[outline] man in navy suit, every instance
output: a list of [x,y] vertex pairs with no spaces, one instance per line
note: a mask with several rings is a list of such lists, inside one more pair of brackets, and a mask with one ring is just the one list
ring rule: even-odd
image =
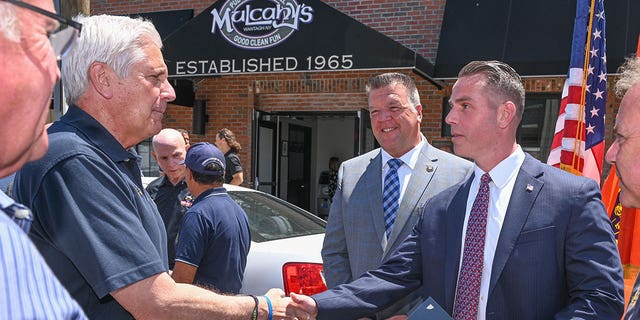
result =
[[[640,170],[638,170],[637,161],[640,154],[640,124],[640,58],[634,57],[627,60],[620,70],[621,76],[615,87],[618,96],[623,96],[617,115],[614,129],[615,133],[615,139],[608,150],[606,156],[608,162],[616,165],[616,171],[620,179],[619,188],[620,186],[619,200],[624,207],[640,208]],[[627,311],[624,320],[640,319],[640,305],[638,301],[640,294],[640,277],[637,277],[630,297]]]
[[[436,195],[425,206],[413,232],[383,265],[352,282],[310,297],[292,294],[293,306],[324,319],[352,319],[371,314],[402,297],[416,288],[421,288],[423,295],[431,297],[456,319],[620,319],[624,307],[622,268],[609,221],[602,202],[599,187],[593,180],[573,175],[542,163],[525,153],[516,142],[516,133],[523,113],[525,92],[520,77],[510,66],[498,61],[474,61],[463,67],[450,97],[451,110],[445,120],[450,124],[455,154],[475,160],[474,176]],[[481,242],[478,268],[467,268],[467,253],[476,244]],[[483,231],[478,233],[477,214],[483,210],[485,214]],[[473,244],[466,239],[476,239],[482,234],[482,240]],[[467,281],[474,270],[477,281]],[[478,193],[484,201],[475,200]]]

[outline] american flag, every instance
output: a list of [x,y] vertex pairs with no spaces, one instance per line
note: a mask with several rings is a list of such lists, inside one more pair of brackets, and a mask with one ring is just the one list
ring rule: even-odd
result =
[[604,151],[604,136],[605,132],[604,119],[606,109],[607,81],[604,0],[577,0],[569,73],[564,85],[561,103],[550,154],[547,163],[576,174],[592,178],[599,183],[601,179]]

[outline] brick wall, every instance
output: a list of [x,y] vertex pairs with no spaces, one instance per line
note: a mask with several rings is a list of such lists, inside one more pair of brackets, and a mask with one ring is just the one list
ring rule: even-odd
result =
[[194,9],[194,16],[198,14],[216,1],[208,0],[173,0],[169,1],[165,0],[109,0],[91,0],[90,10],[92,14],[125,14],[149,12],[176,10]]
[[435,62],[439,38],[446,0],[399,1],[395,0],[361,0],[357,1],[325,0],[324,2],[364,24],[386,35],[423,56],[431,62]]

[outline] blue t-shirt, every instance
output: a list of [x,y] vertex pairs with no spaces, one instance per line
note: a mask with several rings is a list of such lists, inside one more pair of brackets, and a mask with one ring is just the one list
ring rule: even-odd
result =
[[167,261],[166,236],[162,220],[153,201],[143,188],[140,173],[135,156],[125,150],[103,126],[88,114],[75,106],[71,106],[66,114],[49,128],[50,149],[42,159],[28,164],[16,175],[15,190],[16,198],[33,210],[34,216],[30,237],[56,275],[82,307],[90,319],[131,319],[131,315],[109,294],[113,291],[168,270]]
[[195,276],[194,283],[214,287],[221,292],[232,293],[239,293],[241,286],[251,241],[248,220],[245,212],[227,193],[224,187],[208,189],[196,198],[192,207],[185,213],[179,235],[176,251],[176,260],[189,264],[198,268]]

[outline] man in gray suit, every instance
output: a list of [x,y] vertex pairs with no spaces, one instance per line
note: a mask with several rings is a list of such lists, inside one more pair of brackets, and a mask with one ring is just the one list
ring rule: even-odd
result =
[[[472,164],[466,160],[440,150],[430,145],[420,131],[422,112],[418,91],[412,78],[401,73],[386,73],[370,78],[366,87],[373,132],[381,147],[370,152],[344,162],[339,168],[337,189],[330,210],[322,253],[325,279],[329,288],[354,280],[367,271],[378,267],[410,233],[426,201],[441,191],[461,181],[472,172]],[[402,161],[397,169],[399,198],[395,218],[385,219],[387,205],[383,205],[385,179],[391,169],[390,159],[398,159]],[[379,319],[398,313],[404,313],[418,302],[417,293],[377,314]]]

